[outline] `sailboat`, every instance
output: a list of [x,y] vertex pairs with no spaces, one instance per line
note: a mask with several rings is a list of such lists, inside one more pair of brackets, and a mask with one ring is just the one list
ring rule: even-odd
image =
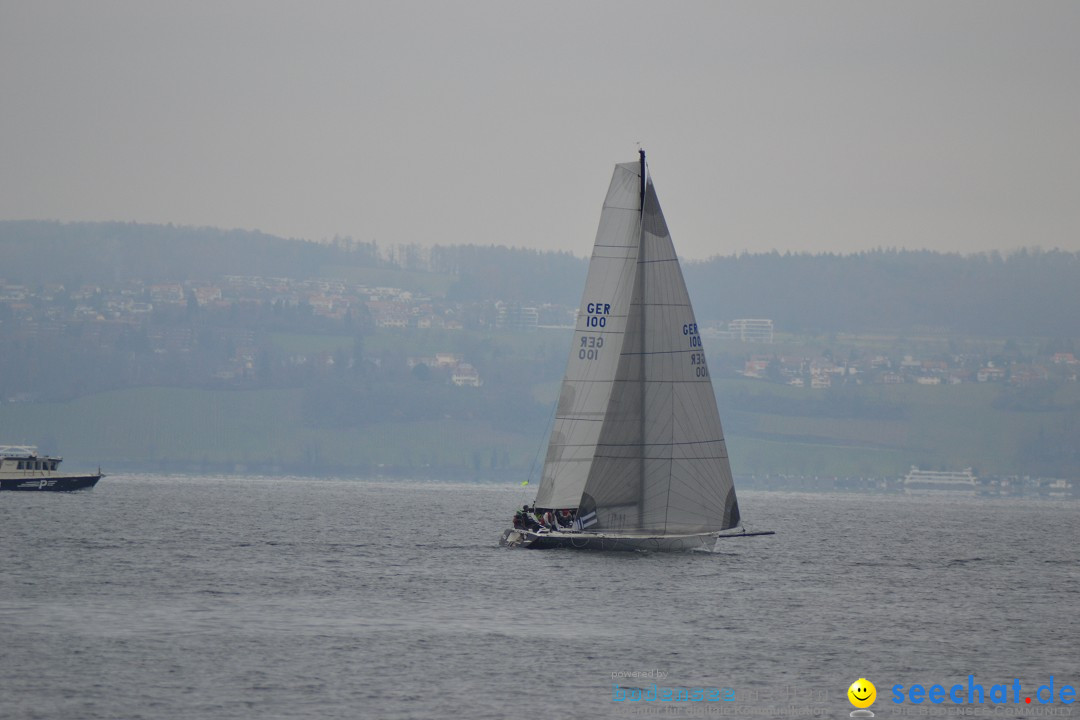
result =
[[500,539],[503,546],[611,550],[680,550],[713,547],[718,538],[774,534],[770,531],[738,532],[741,518],[720,419],[700,335],[675,249],[641,150],[637,161],[616,165],[603,207],[537,495],[532,508],[524,507]]

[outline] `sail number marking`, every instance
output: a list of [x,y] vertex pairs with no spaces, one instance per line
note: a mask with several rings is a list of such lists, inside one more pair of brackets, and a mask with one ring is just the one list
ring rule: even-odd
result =
[[689,344],[690,348],[700,348],[702,346],[697,324],[695,323],[683,324],[683,332],[684,336],[688,336]]
[[[690,353],[690,363],[693,367],[693,376],[697,378],[708,378],[708,367],[705,363],[705,353]],[[698,333],[698,323],[687,323],[683,328],[683,333],[690,341],[690,348],[701,348],[701,337]]]
[[[701,378],[708,378],[708,372],[704,353],[690,353],[690,364],[695,368],[695,376]],[[701,348],[702,346],[697,324],[695,323],[683,324],[683,334],[688,337],[689,345],[690,348]]]
[[708,377],[708,372],[704,353],[690,353],[690,364],[695,368],[695,377],[704,378]]
[[606,327],[606,315],[610,314],[610,309],[611,305],[607,303],[588,303],[586,306],[586,327],[596,327],[601,328]]
[[583,335],[581,338],[581,345],[579,349],[579,359],[588,360],[598,359],[600,349],[604,344],[604,340],[603,336],[597,336]]

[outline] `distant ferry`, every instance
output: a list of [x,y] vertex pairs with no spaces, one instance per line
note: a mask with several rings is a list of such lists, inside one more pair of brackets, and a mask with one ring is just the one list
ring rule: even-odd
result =
[[62,457],[39,455],[35,446],[0,446],[0,490],[15,490],[34,491],[38,490],[67,491],[93,487],[103,476],[99,469],[96,474],[65,474],[56,470],[62,461]]
[[957,492],[956,491],[975,493],[980,489],[978,479],[974,474],[972,468],[966,468],[961,471],[934,471],[920,470],[917,466],[913,466],[902,482],[907,493]]

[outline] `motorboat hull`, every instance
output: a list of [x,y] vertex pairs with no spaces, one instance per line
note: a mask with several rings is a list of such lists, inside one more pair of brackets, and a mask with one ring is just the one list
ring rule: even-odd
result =
[[30,476],[11,478],[0,478],[0,490],[37,491],[71,491],[89,488],[93,487],[103,476],[102,474],[94,474],[90,475],[56,476]]

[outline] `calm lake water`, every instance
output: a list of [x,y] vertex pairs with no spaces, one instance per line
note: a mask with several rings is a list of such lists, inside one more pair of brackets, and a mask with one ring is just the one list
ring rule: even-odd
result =
[[[507,550],[496,544],[515,507],[530,499],[533,491],[489,485],[227,477],[108,476],[92,491],[71,494],[1,493],[0,509],[0,718],[396,718],[625,717],[665,712],[667,717],[848,717],[847,687],[862,676],[877,684],[876,716],[956,712],[960,705],[892,704],[892,686],[977,684],[1008,684],[1008,700],[994,717],[1038,717],[1048,709],[1080,715],[1080,705],[1024,703],[1043,684],[1080,687],[1080,508],[1075,502],[740,492],[742,514],[754,528],[778,530],[778,536],[722,540],[716,553],[653,554]],[[615,686],[719,688],[734,701],[682,703],[615,702]],[[1021,681],[1020,702],[1012,702],[1012,681]]]

